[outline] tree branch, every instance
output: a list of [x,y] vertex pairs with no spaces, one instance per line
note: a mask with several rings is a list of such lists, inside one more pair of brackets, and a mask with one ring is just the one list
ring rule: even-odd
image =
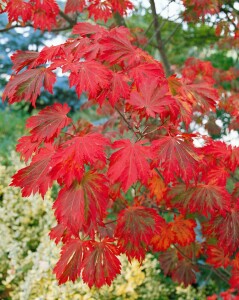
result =
[[59,15],[69,23],[72,27],[77,23],[76,20],[73,19],[66,14],[62,11],[60,9],[59,14]]
[[182,22],[181,22],[179,23],[178,23],[174,29],[168,37],[164,42],[164,45],[166,45],[171,39],[174,35],[181,25]]
[[170,64],[165,51],[163,41],[161,35],[160,29],[160,25],[158,20],[158,16],[156,10],[155,2],[154,0],[150,0],[150,3],[153,17],[154,21],[155,34],[156,36],[158,49],[165,69],[166,75],[168,76],[172,74]]

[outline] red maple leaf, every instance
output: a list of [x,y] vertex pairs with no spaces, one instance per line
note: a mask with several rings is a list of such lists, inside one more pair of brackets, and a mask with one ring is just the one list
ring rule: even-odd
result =
[[58,279],[59,284],[62,284],[69,280],[73,281],[73,282],[79,277],[81,273],[83,260],[85,253],[87,250],[87,242],[83,241],[79,239],[73,239],[69,241],[63,246],[61,253],[61,256],[55,267],[53,272],[56,274],[56,278]]
[[167,250],[161,253],[160,252],[159,259],[160,265],[162,269],[163,270],[165,275],[169,275],[172,274],[175,269],[177,265],[178,260],[178,256],[175,248],[168,248]]
[[104,22],[108,22],[107,21],[112,15],[112,9],[111,2],[109,1],[104,1],[96,0],[88,7],[89,15],[90,17],[94,16],[94,19],[97,20],[104,20]]
[[227,253],[231,254],[238,249],[239,237],[239,213],[236,209],[231,209],[231,210],[223,214],[215,216],[210,222],[209,229],[210,230],[206,230],[206,233],[210,234],[212,233],[217,237],[219,246],[222,247],[226,255]]
[[26,67],[31,68],[34,64],[34,62],[38,59],[39,55],[39,52],[31,51],[27,51],[17,50],[11,57],[11,59],[13,63],[13,70],[17,73]]
[[120,15],[122,15],[126,13],[128,9],[133,9],[134,6],[133,5],[131,1],[127,0],[111,0],[111,4],[113,9],[113,11],[117,11]]
[[82,277],[85,283],[86,282],[91,288],[94,284],[98,288],[106,284],[110,285],[113,279],[120,273],[121,269],[121,263],[117,257],[120,253],[119,249],[113,244],[114,240],[109,238],[106,238],[99,242],[95,241],[90,241],[88,245],[90,249],[86,253],[83,263],[83,268]]
[[160,233],[153,236],[151,242],[154,251],[164,251],[168,249],[173,242],[174,244],[175,239],[175,235],[173,231],[172,230],[171,225],[170,223],[162,222],[163,223],[161,228]]
[[58,224],[52,228],[51,229],[49,233],[49,235],[50,239],[55,241],[56,245],[57,244],[61,241],[64,243],[65,243],[71,239],[72,235],[72,234],[65,225],[61,224]]
[[184,184],[177,185],[171,189],[169,193],[173,198],[171,203],[177,204],[185,210],[189,208],[191,212],[199,212],[207,217],[210,214],[215,214],[219,211],[222,213],[228,211],[229,207],[230,196],[224,187],[218,186],[213,183],[205,184],[199,183],[201,184],[193,185],[187,188]]
[[[129,33],[128,29],[121,27],[117,30],[119,31],[111,30],[111,31],[108,35],[100,40],[100,42],[102,46],[102,53],[101,57],[102,59],[108,61],[111,65],[116,64],[125,63],[126,61],[130,64],[128,65],[133,65],[136,63],[141,61],[141,59],[140,52],[133,46],[129,40],[130,33]],[[121,29],[121,31],[118,30]]]
[[175,243],[176,243],[182,246],[185,246],[191,243],[196,240],[195,239],[196,235],[194,229],[196,227],[196,223],[194,220],[190,219],[185,219],[182,215],[178,215],[180,216],[175,217],[174,221],[170,223],[171,225],[171,229],[175,235]]
[[101,93],[97,98],[97,101],[101,104],[107,97],[112,106],[115,106],[116,102],[123,98],[125,99],[128,98],[130,91],[129,85],[127,83],[127,78],[124,74],[112,72],[112,76],[110,80],[110,85],[109,89],[104,89]]
[[230,259],[227,253],[226,255],[224,251],[225,250],[217,245],[212,245],[207,247],[207,251],[206,252],[208,257],[207,258],[206,262],[212,265],[216,268],[219,268],[223,266],[225,269],[230,263]]
[[186,259],[181,259],[183,260],[179,260],[176,267],[173,271],[172,276],[173,280],[174,280],[179,283],[183,283],[187,288],[187,286],[196,282],[196,272],[200,271],[199,270],[198,267],[193,264],[193,263]]
[[109,143],[107,139],[103,135],[96,133],[88,133],[81,136],[76,136],[60,145],[52,159],[52,166],[51,175],[53,179],[62,180],[66,186],[70,186],[75,179],[81,181],[84,171],[84,164],[91,165],[99,161],[106,162],[106,158],[105,154],[104,149]]
[[127,191],[130,186],[138,180],[146,183],[150,172],[150,168],[149,163],[146,159],[151,157],[149,147],[143,145],[146,141],[141,141],[134,143],[127,139],[123,140],[119,140],[113,143],[112,148],[121,148],[111,155],[109,168],[108,175],[112,183],[120,182],[124,191]]
[[88,22],[78,22],[73,28],[72,33],[74,34],[78,34],[82,36],[83,37],[85,36],[99,34],[108,32],[104,29],[104,28],[96,24],[92,24]]
[[190,142],[181,136],[164,136],[159,139],[153,141],[153,147],[154,159],[153,166],[158,167],[163,170],[163,175],[167,181],[174,180],[176,176],[180,177],[187,182],[193,178],[197,177],[197,169],[199,166],[200,157],[197,153],[196,150]]
[[59,223],[64,223],[74,235],[78,236],[83,227],[84,227],[87,232],[87,227],[92,224],[96,229],[97,222],[102,219],[105,215],[108,202],[108,191],[107,180],[104,175],[96,173],[92,171],[88,171],[82,178],[81,182],[75,182],[69,187],[65,187],[60,191],[58,196],[53,206],[55,210],[55,215]]
[[133,78],[136,85],[139,88],[144,81],[150,79],[154,81],[155,80],[159,82],[163,83],[167,82],[163,68],[160,62],[153,62],[151,63],[144,63],[138,64],[138,65],[131,68],[130,67],[129,73],[130,77],[132,77]]
[[232,288],[236,288],[239,289],[239,269],[234,267],[232,270],[231,274],[231,278],[230,278],[229,282]]
[[149,80],[144,80],[140,86],[139,91],[133,90],[131,93],[130,97],[127,101],[137,109],[145,110],[147,116],[155,118],[156,114],[160,114],[168,110],[168,105],[176,103],[173,99],[169,94],[169,89],[167,83],[159,84],[158,79],[151,79]]
[[31,0],[31,1],[33,5],[33,13],[32,18],[35,30],[37,28],[38,28],[42,30],[47,30],[51,31],[52,27],[56,25],[56,17],[59,13],[59,9],[58,5],[55,0]]
[[85,62],[81,62],[77,64],[75,64],[75,68],[77,68],[77,72],[72,72],[70,75],[69,79],[70,83],[70,87],[74,86],[75,84],[76,88],[76,91],[79,97],[82,93],[84,90],[84,92],[88,92],[90,98],[92,98],[96,97],[99,90],[103,89],[107,89],[109,85],[110,72],[109,71],[104,65],[99,63],[95,61],[87,61]]
[[67,113],[71,110],[67,104],[56,103],[51,106],[49,106],[40,111],[38,115],[30,117],[27,121],[26,127],[31,129],[30,133],[32,134],[32,141],[39,141],[50,142],[54,140],[54,138],[58,136],[62,129],[68,125],[71,121],[71,119],[67,117]]
[[31,102],[34,107],[36,100],[40,92],[43,85],[48,92],[52,93],[53,84],[54,84],[56,80],[56,76],[51,70],[42,67],[42,68],[27,70],[23,72],[12,77],[6,86],[3,95],[3,100],[8,99],[10,104],[17,102],[19,102],[23,100]]
[[85,0],[67,0],[65,7],[65,13],[67,14],[73,12],[78,12],[76,11],[82,12],[84,8],[86,5]]
[[21,158],[23,158],[26,163],[31,157],[32,157],[33,153],[37,150],[41,143],[41,141],[32,141],[32,136],[22,136],[18,141],[18,143],[16,147],[16,151],[20,153],[21,154]]
[[122,252],[126,253],[127,257],[131,260],[132,258],[136,258],[140,261],[144,259],[146,252],[154,235],[160,232],[162,226],[164,221],[157,213],[154,209],[139,206],[135,207],[129,207],[120,212],[118,219],[115,235],[118,239],[118,244]]
[[38,192],[39,192],[43,198],[48,189],[52,184],[52,180],[50,176],[49,177],[49,172],[51,168],[51,159],[55,151],[54,147],[50,144],[46,144],[44,148],[41,148],[39,152],[34,156],[32,161],[30,165],[18,171],[12,178],[13,179],[11,185],[12,186],[20,187],[22,190],[22,196],[25,197],[29,196]]
[[12,0],[7,2],[6,10],[8,13],[9,22],[18,21],[19,17],[21,17],[24,23],[31,19],[32,15],[32,8],[31,4],[26,2],[22,0]]

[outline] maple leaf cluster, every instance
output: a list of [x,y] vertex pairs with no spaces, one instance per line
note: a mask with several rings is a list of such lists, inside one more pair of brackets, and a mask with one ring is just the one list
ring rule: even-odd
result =
[[[8,16],[9,23],[18,22],[24,24],[31,21],[35,29],[46,30],[50,31],[52,29],[58,26],[62,21],[61,19],[60,8],[55,0],[32,0],[28,1],[24,0],[3,0],[1,6],[1,13],[7,12]],[[89,13],[89,17],[94,17],[95,20],[102,20],[106,22],[108,19],[112,17],[114,12],[118,12],[121,16],[127,13],[127,11],[133,8],[132,2],[128,0],[109,0],[111,1],[105,0],[67,0],[65,6],[64,12],[68,14],[86,11]]]
[[[107,115],[107,120],[103,125],[97,126],[82,120],[73,121],[69,116],[70,108],[67,104],[56,103],[45,108],[27,120],[26,126],[29,130],[29,135],[20,138],[16,149],[28,165],[14,175],[11,185],[21,188],[23,197],[39,192],[43,197],[56,181],[61,189],[52,207],[58,224],[50,231],[50,237],[62,246],[61,255],[54,271],[60,284],[70,280],[74,281],[80,276],[90,287],[108,284],[122,271],[118,256],[124,253],[130,259],[143,260],[147,251],[158,252],[162,269],[175,280],[186,285],[196,282],[196,275],[203,266],[218,268],[222,267],[231,269],[230,285],[238,289],[239,257],[239,209],[238,205],[239,185],[234,183],[233,190],[229,192],[226,186],[228,179],[233,177],[239,162],[239,149],[196,133],[185,133],[179,129],[182,123],[188,128],[195,115],[215,111],[219,105],[221,95],[215,87],[214,70],[209,62],[189,59],[183,68],[181,79],[175,75],[166,78],[162,65],[147,53],[134,45],[130,31],[124,27],[107,29],[87,22],[80,22],[73,27],[73,37],[58,46],[46,47],[39,52],[29,51],[17,51],[12,57],[14,73],[7,85],[2,97],[10,103],[26,101],[35,106],[37,98],[43,89],[51,93],[57,79],[56,70],[60,69],[69,77],[69,87],[74,87],[78,96],[86,92],[89,101],[84,106],[97,106],[98,115]],[[131,7],[130,1],[110,1],[110,10],[116,10],[121,14]],[[85,5],[84,1],[67,1],[66,10],[82,10]],[[89,14],[102,18],[102,14],[94,11],[101,5],[101,1],[89,2]],[[199,148],[194,145],[197,140],[204,141]],[[48,4],[55,2],[47,0],[38,2]],[[104,1],[104,5],[109,5],[108,1]],[[21,18],[25,18],[21,9]]]

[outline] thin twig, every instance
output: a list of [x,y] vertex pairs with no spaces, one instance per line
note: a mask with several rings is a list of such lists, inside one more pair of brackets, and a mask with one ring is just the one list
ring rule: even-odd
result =
[[116,110],[122,118],[127,125],[130,130],[134,133],[137,139],[139,138],[137,134],[134,129],[125,117],[117,107],[115,107]]
[[164,46],[169,42],[176,32],[181,25],[182,23],[183,22],[179,23],[178,23],[174,29],[166,40],[164,40]]
[[72,27],[77,23],[76,20],[73,19],[66,14],[62,11],[60,9],[59,14],[59,15],[69,23]]

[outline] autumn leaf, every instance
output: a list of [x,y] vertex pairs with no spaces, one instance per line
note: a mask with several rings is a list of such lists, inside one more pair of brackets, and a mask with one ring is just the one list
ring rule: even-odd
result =
[[52,228],[51,229],[49,233],[49,235],[50,239],[55,241],[56,245],[57,244],[61,241],[64,243],[65,243],[71,239],[72,235],[71,231],[69,231],[67,227],[65,225],[61,224],[58,224]]
[[49,106],[40,111],[38,115],[30,117],[27,121],[26,126],[27,128],[31,128],[32,141],[40,141],[49,142],[53,140],[58,136],[62,129],[68,125],[71,121],[71,119],[67,117],[67,113],[71,110],[67,104],[56,103],[51,106]]
[[105,23],[112,15],[112,9],[111,2],[109,1],[96,1],[89,5],[88,9],[89,13],[89,17],[91,17],[93,16],[95,20],[103,20]]
[[34,3],[33,8],[33,12],[32,19],[34,27],[36,30],[38,28],[42,30],[46,30],[51,31],[52,27],[56,25],[56,16],[58,15],[59,11],[59,7],[56,1],[54,0],[36,0]]
[[21,187],[22,192],[22,196],[25,197],[29,196],[38,192],[39,192],[43,198],[49,187],[51,187],[53,181],[51,177],[49,176],[49,172],[51,168],[51,159],[55,152],[55,150],[53,146],[47,143],[44,148],[41,148],[39,152],[34,156],[32,161],[30,165],[20,170],[12,177],[12,181],[11,186]]
[[112,183],[120,182],[124,191],[127,191],[130,186],[138,180],[141,180],[146,183],[150,172],[150,168],[149,163],[146,159],[151,157],[149,147],[144,146],[145,141],[141,141],[134,143],[127,139],[119,140],[113,143],[112,148],[121,148],[112,154],[110,158],[110,163],[109,168],[108,175]]
[[71,72],[70,76],[69,77],[70,87],[75,86],[76,86],[76,91],[78,95],[79,98],[81,94],[83,93],[81,92],[86,92],[88,93],[90,98],[92,98],[96,97],[98,92],[102,89],[108,88],[109,84],[110,73],[108,69],[102,64],[98,62],[94,61],[87,61],[85,62],[80,62],[76,64],[75,63],[76,72]]
[[22,136],[18,141],[18,143],[16,147],[16,151],[20,153],[21,154],[21,158],[26,162],[30,159],[36,150],[37,150],[41,143],[41,141],[32,141],[32,136]]
[[196,272],[200,271],[199,270],[197,266],[196,266],[188,260],[186,259],[182,259],[177,262],[177,265],[175,269],[172,274],[172,276],[173,280],[174,280],[180,284],[183,283],[185,287],[192,284],[196,282]]
[[90,241],[88,245],[89,245],[89,249],[86,253],[83,263],[83,270],[82,275],[83,281],[91,287],[94,285],[99,288],[105,284],[110,285],[113,279],[120,273],[121,269],[121,263],[117,257],[120,253],[117,247],[113,244],[114,240],[109,238],[106,238],[99,242],[95,241]]
[[199,212],[207,217],[210,214],[216,214],[218,211],[223,212],[229,210],[229,203],[230,197],[228,193],[224,187],[218,186],[213,183],[206,184],[200,183],[196,185],[192,185],[188,188],[183,184],[177,185],[170,190],[169,195],[172,199],[172,203],[176,204],[179,208],[181,206],[184,210],[189,208],[191,212]]
[[160,62],[153,62],[151,63],[143,63],[133,67],[129,69],[129,75],[133,78],[136,85],[139,88],[144,81],[147,80],[151,79],[151,80],[163,83],[167,83],[167,82],[163,68]]
[[95,229],[98,221],[103,219],[105,215],[108,204],[108,191],[107,180],[104,175],[95,173],[94,171],[87,171],[82,178],[81,182],[75,182],[69,187],[65,187],[60,191],[58,196],[53,206],[55,210],[55,215],[59,223],[66,225],[72,233],[77,237],[82,229],[87,232],[88,228],[91,224]]
[[170,223],[172,232],[174,233],[175,237],[175,243],[176,243],[182,246],[185,246],[195,241],[196,235],[194,229],[196,227],[196,223],[194,220],[190,219],[186,219],[181,215],[175,217],[174,221]]
[[[73,28],[72,34],[78,34],[82,36],[83,37],[89,35],[94,35],[100,33],[106,32],[106,30],[102,27],[96,24],[92,24],[88,22],[78,22]],[[69,0],[72,1],[76,1],[76,0]],[[77,2],[78,3],[80,2],[77,0]]]
[[75,282],[78,277],[79,277],[81,273],[83,260],[86,252],[87,250],[86,246],[87,244],[88,243],[79,239],[73,239],[69,241],[62,247],[61,256],[55,267],[53,271],[56,275],[57,281],[58,279],[59,284],[62,284],[69,280]]
[[152,142],[153,146],[152,150],[154,155],[154,159],[153,166],[158,167],[163,170],[163,175],[168,181],[175,180],[175,175],[182,178],[186,182],[197,176],[197,169],[199,165],[200,157],[191,143],[183,138],[184,137],[177,135],[179,136],[163,136],[159,139]]
[[175,269],[177,265],[178,259],[177,253],[175,249],[176,248],[169,248],[165,251],[160,253],[159,258],[160,265],[162,269],[163,270],[165,275],[171,275]]
[[66,4],[65,5],[65,13],[67,14],[73,12],[82,12],[84,7],[86,6],[85,0],[67,0]]
[[56,77],[54,73],[50,70],[42,67],[43,68],[33,69],[27,70],[23,72],[12,77],[6,86],[3,95],[2,99],[6,101],[7,97],[10,104],[24,100],[32,103],[33,106],[35,106],[36,100],[40,93],[42,86],[49,92],[52,93],[53,85],[56,81]]
[[218,245],[224,249],[226,255],[227,253],[231,254],[238,249],[239,237],[239,213],[236,209],[231,209],[231,210],[219,215],[215,216],[210,222],[210,223],[209,227],[211,231],[208,231],[214,233],[218,240]]
[[206,255],[207,253],[207,258],[206,262],[210,264],[216,268],[219,268],[223,266],[225,269],[230,263],[230,259],[227,253],[226,255],[224,251],[225,250],[217,245],[208,245],[207,248]]
[[33,51],[27,51],[17,50],[11,57],[11,59],[13,63],[13,70],[17,73],[26,67],[31,68],[34,63],[38,58],[39,56],[39,52]]
[[139,91],[133,90],[131,93],[130,97],[127,101],[135,108],[141,110],[145,110],[147,116],[155,118],[156,114],[160,114],[168,110],[168,106],[175,103],[169,93],[169,89],[167,83],[159,84],[157,79],[149,79],[142,82],[140,86]]
[[110,85],[109,89],[105,90],[97,97],[97,101],[101,104],[106,98],[106,96],[113,107],[115,106],[115,105],[121,98],[126,99],[129,97],[130,91],[129,85],[127,83],[127,77],[124,75],[120,73],[118,73],[112,72],[112,76],[110,81]]
[[159,234],[153,236],[151,242],[154,251],[164,251],[168,249],[173,242],[174,244],[175,238],[175,234],[172,230],[171,224],[165,222],[163,224]]
[[232,267],[231,277],[229,281],[229,283],[232,288],[237,288],[238,290],[239,286],[239,269],[234,267],[233,269]]
[[76,136],[60,145],[52,159],[52,166],[51,175],[53,179],[63,180],[66,186],[70,186],[75,179],[81,181],[84,171],[84,164],[92,165],[98,161],[106,162],[106,158],[105,154],[104,149],[108,144],[108,140],[103,135],[96,133],[88,133],[81,136]]
[[13,0],[7,2],[6,10],[8,13],[9,22],[18,21],[19,17],[21,17],[24,23],[31,19],[32,15],[32,8],[31,4],[22,0]]
[[160,232],[164,220],[160,217],[154,209],[139,206],[137,207],[129,207],[120,212],[118,219],[115,235],[118,239],[118,245],[122,252],[126,253],[127,257],[130,259],[135,258],[141,261],[144,259],[145,255],[152,238],[155,234]]
[[135,49],[137,48],[133,46],[129,40],[130,33],[129,33],[128,29],[122,27],[123,32],[122,33],[118,31],[119,32],[111,31],[106,37],[102,38],[100,42],[102,46],[102,53],[101,57],[102,59],[107,61],[111,64],[118,64],[128,61],[129,65],[133,65],[141,60],[140,52]]
[[154,196],[156,197],[157,202],[159,202],[162,200],[165,193],[167,189],[164,182],[161,177],[157,174],[155,170],[153,170],[152,175],[149,179],[148,181],[148,185],[150,192],[151,197]]

